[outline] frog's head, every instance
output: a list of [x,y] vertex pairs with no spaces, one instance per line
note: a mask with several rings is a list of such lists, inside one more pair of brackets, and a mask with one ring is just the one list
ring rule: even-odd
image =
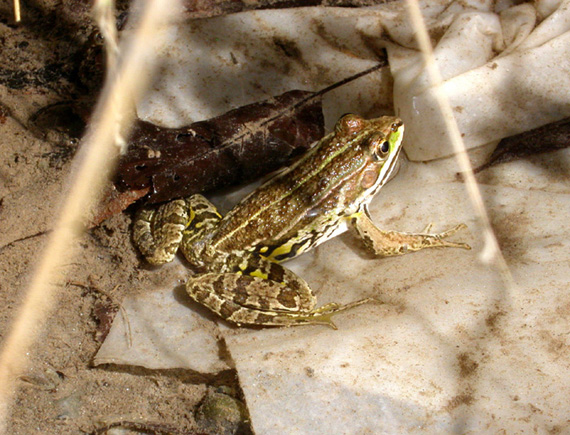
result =
[[366,204],[388,180],[396,166],[401,147],[404,129],[403,123],[399,118],[386,116],[369,120],[353,114],[347,114],[340,118],[335,127],[335,134],[346,137],[351,136],[359,138],[353,141],[353,146],[358,147],[357,154],[361,157],[358,172],[357,188],[360,201]]

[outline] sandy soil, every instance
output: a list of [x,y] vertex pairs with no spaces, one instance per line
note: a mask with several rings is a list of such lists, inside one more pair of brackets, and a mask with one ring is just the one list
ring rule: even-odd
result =
[[[138,368],[110,366],[94,368],[91,361],[99,346],[106,323],[125,295],[143,291],[146,283],[160,278],[160,273],[144,268],[130,240],[131,215],[124,213],[115,216],[84,236],[77,247],[73,260],[66,268],[65,284],[59,288],[55,309],[38,328],[40,335],[28,356],[28,368],[18,382],[19,388],[11,407],[9,434],[73,434],[89,432],[104,424],[119,420],[142,421],[167,424],[184,431],[197,430],[194,413],[208,391],[221,387],[239,398],[239,386],[234,372],[229,371],[212,378],[185,371],[150,371]],[[72,158],[77,142],[65,132],[50,125],[37,126],[30,119],[39,109],[58,102],[78,100],[90,95],[89,77],[86,82],[80,67],[85,43],[94,28],[89,15],[89,2],[45,2],[28,2],[23,11],[24,22],[17,26],[12,20],[11,1],[0,4],[0,133],[0,339],[5,337],[16,315],[37,261],[48,238],[72,164]]]

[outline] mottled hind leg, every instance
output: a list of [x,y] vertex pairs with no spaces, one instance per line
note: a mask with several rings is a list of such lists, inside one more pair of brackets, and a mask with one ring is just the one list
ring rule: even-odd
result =
[[133,241],[148,262],[157,265],[172,261],[180,246],[186,256],[190,245],[198,238],[204,237],[204,233],[212,230],[221,218],[214,206],[201,195],[194,195],[189,198],[174,200],[156,208],[144,207],[136,215],[133,227]]
[[304,280],[282,266],[256,257],[251,257],[241,272],[212,272],[192,276],[187,282],[186,287],[190,297],[228,321],[241,325],[291,326],[306,324],[323,324],[337,329],[331,319],[333,314],[369,301],[366,300],[343,306],[336,304],[329,304],[315,309],[316,299],[308,285]]
[[162,205],[157,208],[143,208],[137,214],[133,226],[133,241],[148,262],[155,265],[166,263],[172,261],[177,251],[182,240],[182,234],[188,223],[189,219],[189,211],[184,199],[180,199]]
[[371,220],[366,211],[350,216],[350,222],[358,237],[362,239],[366,246],[378,256],[383,257],[400,255],[428,248],[437,248],[450,247],[466,249],[471,249],[468,244],[451,242],[444,239],[454,234],[467,226],[463,224],[458,225],[451,229],[440,233],[432,234],[428,233],[431,227],[430,223],[422,233],[410,233],[394,231],[384,231],[377,228]]

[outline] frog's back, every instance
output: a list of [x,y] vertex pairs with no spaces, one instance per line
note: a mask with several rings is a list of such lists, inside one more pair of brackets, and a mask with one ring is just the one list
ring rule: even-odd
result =
[[357,207],[360,193],[362,189],[360,183],[363,168],[369,163],[370,157],[362,148],[362,141],[371,133],[365,129],[360,133],[346,137],[335,132],[325,137],[297,163],[262,186],[236,206],[222,221],[212,241],[216,249],[227,252],[239,249],[260,251],[277,248],[292,240],[298,245],[309,239],[320,243],[325,240],[318,237],[324,233],[334,235],[345,228],[341,222],[347,211]]

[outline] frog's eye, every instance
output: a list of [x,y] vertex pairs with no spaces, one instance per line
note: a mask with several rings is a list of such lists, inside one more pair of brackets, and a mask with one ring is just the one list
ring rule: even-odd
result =
[[364,127],[365,121],[362,117],[354,114],[345,114],[340,118],[335,126],[336,133],[349,134],[353,134],[359,131]]
[[369,146],[372,151],[373,156],[375,160],[380,161],[385,160],[389,153],[390,149],[390,143],[386,139],[386,137],[382,134],[377,134],[372,136],[369,140]]

